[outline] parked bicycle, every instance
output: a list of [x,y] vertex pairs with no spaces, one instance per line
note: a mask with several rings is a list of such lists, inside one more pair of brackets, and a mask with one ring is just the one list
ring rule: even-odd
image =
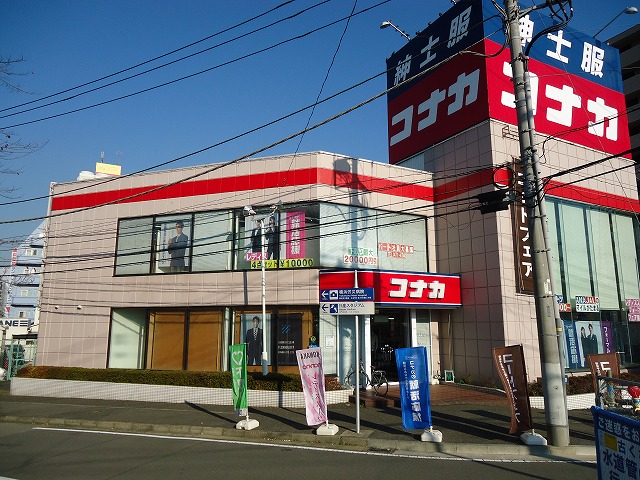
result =
[[[385,371],[377,369],[373,366],[371,366],[371,378],[367,373],[363,362],[361,360],[359,369],[360,379],[360,388],[365,389],[370,385],[374,390],[377,395],[385,395],[388,391],[388,382]],[[348,386],[355,388],[356,382],[355,370],[351,367],[350,371],[346,377],[345,382]]]

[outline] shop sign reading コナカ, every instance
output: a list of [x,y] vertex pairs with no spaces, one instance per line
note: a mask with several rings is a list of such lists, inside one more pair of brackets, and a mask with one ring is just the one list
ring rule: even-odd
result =
[[[375,302],[379,304],[453,308],[461,306],[461,297],[460,276],[424,273],[414,273],[391,271],[380,271],[357,271],[358,281],[358,288],[375,288],[374,293]],[[320,290],[350,288],[354,287],[354,271],[341,271],[320,271]]]

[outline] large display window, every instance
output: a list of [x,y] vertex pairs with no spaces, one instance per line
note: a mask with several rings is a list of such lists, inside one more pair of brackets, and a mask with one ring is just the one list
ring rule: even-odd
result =
[[209,212],[199,213],[194,215],[192,258],[192,271],[218,271],[231,270],[231,252],[233,248],[233,212],[229,211]]
[[640,315],[634,315],[628,306],[640,301],[640,279],[638,267],[638,221],[633,217],[622,213],[558,199],[549,199],[547,210],[556,291],[561,308],[561,315],[564,325],[565,347],[564,356],[565,366],[570,369],[588,369],[588,354],[619,352],[622,365],[637,363],[640,358]]
[[427,249],[425,218],[413,215],[328,203],[287,204],[278,208],[257,208],[246,217],[242,209],[189,213],[120,220],[118,230],[115,267],[115,275],[169,274],[239,270],[273,269],[322,268],[379,269],[403,271],[427,271]]
[[115,271],[116,275],[148,274],[149,270],[152,241],[153,218],[137,218],[135,219],[123,219],[119,223],[117,242]]
[[320,204],[321,225],[320,236],[321,257],[320,262],[323,267],[331,267],[361,269],[385,269],[403,271],[427,271],[426,236],[425,218],[394,212],[386,212],[346,205]]
[[265,269],[314,268],[319,266],[319,208],[317,203],[312,205],[293,205],[285,206],[277,210],[269,209],[256,209],[255,215],[237,217],[238,223],[236,241],[236,269],[241,270],[262,268],[264,241],[264,263]]
[[224,310],[203,308],[197,309],[189,309],[181,308],[152,310],[132,308],[128,309],[113,309],[111,317],[108,368],[141,368],[171,370],[212,371],[219,371],[225,368],[223,351],[228,345],[228,329],[225,329]]
[[[281,306],[277,308],[267,308],[264,319],[261,311],[251,309],[235,311],[235,330],[233,343],[245,343],[247,350],[247,365],[250,370],[257,371],[261,370],[263,346],[267,354],[267,364],[270,368],[282,372],[294,373],[298,371],[296,355],[296,350],[308,348],[310,343],[310,338],[313,334],[313,314],[311,309],[295,306]],[[263,335],[266,340],[266,344],[263,343]]]

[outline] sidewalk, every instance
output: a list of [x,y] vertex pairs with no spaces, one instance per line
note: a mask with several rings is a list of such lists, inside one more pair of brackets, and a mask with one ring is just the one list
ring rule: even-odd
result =
[[[396,405],[398,398],[397,387],[389,389],[385,405],[361,406],[359,410],[360,425],[359,433],[356,424],[356,407],[354,403],[331,405],[328,409],[329,422],[340,428],[335,436],[317,436],[314,427],[307,426],[304,409],[274,408],[249,408],[249,417],[258,421],[260,426],[250,431],[239,430],[234,427],[241,418],[236,417],[231,406],[159,403],[10,396],[8,382],[0,382],[0,423],[25,423],[41,426],[229,439],[260,442],[293,444],[372,451],[392,452],[419,455],[441,455],[480,458],[528,458],[591,461],[595,460],[593,419],[589,410],[569,410],[570,447],[525,446],[517,435],[509,435],[510,411],[505,397],[453,385],[435,385],[430,388],[433,429],[441,431],[443,442],[438,444],[420,441],[423,430],[403,430],[400,407]],[[533,409],[535,431],[546,437],[544,412]],[[360,401],[366,404],[370,395],[363,392]]]

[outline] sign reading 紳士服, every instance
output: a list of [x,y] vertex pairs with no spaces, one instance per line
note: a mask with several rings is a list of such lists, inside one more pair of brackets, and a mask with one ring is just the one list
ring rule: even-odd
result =
[[[509,49],[503,47],[506,42],[501,15],[496,15],[494,0],[469,0],[457,3],[387,59],[388,112],[389,160],[393,165],[489,117],[516,125],[515,100]],[[612,154],[627,151],[630,147],[619,55],[616,49],[579,31],[566,27],[538,37],[528,53],[532,100],[537,131],[542,134],[555,134],[561,130],[565,140]],[[550,15],[527,15],[520,20],[522,45],[526,50],[534,36],[554,23]],[[471,55],[471,51],[484,56]]]
[[628,308],[628,322],[640,322],[640,299],[625,299],[625,303]]
[[576,307],[575,311],[579,313],[595,313],[600,312],[599,300],[598,297],[592,296],[576,296],[575,303],[576,301]]
[[598,474],[598,479],[639,479],[638,467],[640,463],[640,422],[632,418],[593,406],[591,410],[594,420],[594,425]]

